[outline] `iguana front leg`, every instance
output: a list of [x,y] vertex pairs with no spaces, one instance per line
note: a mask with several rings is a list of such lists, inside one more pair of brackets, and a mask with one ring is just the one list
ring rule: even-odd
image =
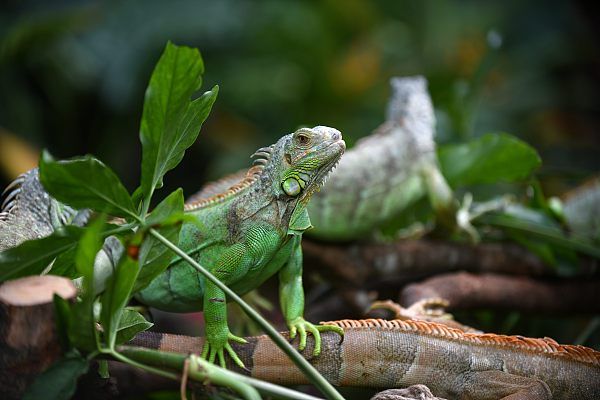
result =
[[285,266],[280,270],[279,275],[280,284],[279,289],[280,304],[290,332],[290,338],[294,339],[299,332],[300,337],[298,349],[301,351],[305,349],[306,343],[307,332],[312,333],[315,339],[314,354],[316,356],[320,354],[321,348],[321,341],[320,332],[331,331],[343,336],[343,330],[339,327],[331,325],[315,325],[305,320],[303,316],[304,310],[304,293],[302,283],[302,262],[301,235],[293,236],[294,242],[289,260]]
[[[220,365],[224,368],[226,367],[224,352],[225,350],[229,354],[236,364],[242,368],[246,368],[229,343],[230,340],[241,343],[248,343],[245,339],[233,335],[230,331],[227,322],[226,300],[225,293],[219,288],[211,282],[207,280],[203,300],[205,327],[205,342],[202,353],[202,357],[213,363],[217,357]],[[232,246],[220,256],[212,272],[219,280],[228,285],[244,275],[247,270],[247,251],[243,244],[239,243]]]

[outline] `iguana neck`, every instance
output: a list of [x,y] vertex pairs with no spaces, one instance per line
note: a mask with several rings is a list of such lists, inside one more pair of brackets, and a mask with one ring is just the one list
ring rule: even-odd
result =
[[235,217],[238,222],[253,218],[262,213],[264,218],[268,219],[273,225],[288,226],[291,217],[295,210],[305,207],[298,197],[281,196],[277,194],[276,186],[279,185],[281,161],[284,155],[283,142],[279,141],[273,145],[259,149],[252,155],[254,165],[248,170],[243,178],[220,193],[185,204],[185,210],[191,212],[202,210],[221,205],[226,204],[233,209],[231,214],[235,213]]

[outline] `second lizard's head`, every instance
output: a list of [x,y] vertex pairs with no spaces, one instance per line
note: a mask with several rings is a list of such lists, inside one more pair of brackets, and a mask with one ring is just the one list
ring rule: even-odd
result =
[[272,157],[275,181],[273,186],[277,196],[287,196],[291,198],[297,198],[300,202],[307,203],[311,195],[320,188],[327,176],[337,164],[345,150],[345,143],[340,132],[336,129],[323,126],[317,126],[313,128],[302,128],[291,134],[284,136],[274,145],[269,148],[261,149],[255,154],[260,157],[265,151],[277,153],[277,157]]

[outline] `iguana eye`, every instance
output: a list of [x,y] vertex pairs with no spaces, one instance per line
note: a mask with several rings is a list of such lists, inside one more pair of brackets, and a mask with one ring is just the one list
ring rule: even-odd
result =
[[306,135],[302,134],[298,134],[296,138],[297,142],[301,145],[308,145],[310,141],[310,138]]
[[282,184],[282,188],[285,193],[290,196],[296,196],[300,193],[301,189],[299,182],[294,178],[287,178]]

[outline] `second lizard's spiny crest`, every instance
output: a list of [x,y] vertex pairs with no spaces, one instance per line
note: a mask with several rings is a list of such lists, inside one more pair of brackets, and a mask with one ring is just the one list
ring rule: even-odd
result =
[[37,168],[28,171],[20,175],[6,187],[0,196],[3,198],[0,205],[0,221],[7,221],[19,215],[22,219],[31,216],[36,222],[52,225],[56,227],[73,223],[73,219],[78,215],[77,211],[57,201],[47,194],[39,180],[39,174]]
[[[200,195],[197,200],[186,203],[185,209],[189,211],[194,210],[224,201],[232,196],[253,186],[263,183],[271,184],[275,193],[299,198],[301,202],[306,202],[310,197],[324,182],[327,176],[338,162],[345,149],[345,143],[340,132],[336,129],[323,126],[317,126],[313,128],[302,128],[291,134],[285,136],[271,146],[259,148],[250,158],[254,158],[253,165],[246,173],[242,179],[231,185],[225,190],[208,197]],[[219,181],[204,189],[210,193],[212,187],[219,188],[223,186],[223,182]],[[230,178],[225,178],[228,184]]]
[[367,329],[378,328],[392,329],[397,331],[412,332],[447,339],[466,342],[478,345],[483,345],[510,348],[520,351],[527,351],[547,354],[551,356],[563,357],[595,366],[600,366],[600,352],[593,349],[578,345],[562,345],[550,338],[534,338],[484,333],[476,333],[466,332],[436,322],[416,320],[401,320],[365,319],[363,320],[345,320],[322,322],[320,324],[335,325],[345,329],[350,328],[363,328]]

